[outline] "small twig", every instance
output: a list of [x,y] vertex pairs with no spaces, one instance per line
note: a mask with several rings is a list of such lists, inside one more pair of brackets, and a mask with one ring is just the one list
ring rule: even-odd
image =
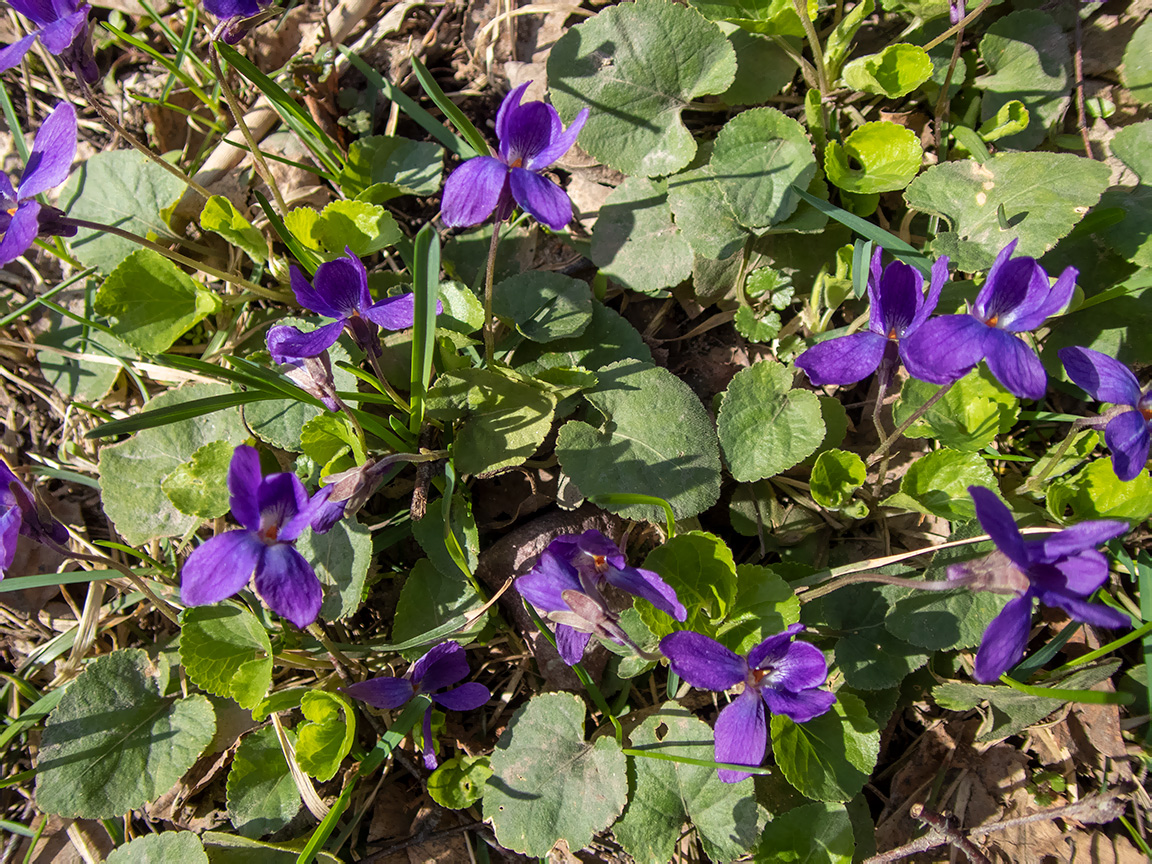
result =
[[929,399],[912,413],[904,422],[899,425],[891,435],[882,442],[866,461],[867,466],[874,465],[882,459],[890,449],[911,426],[919,420],[947,394],[959,379],[955,379],[948,384],[941,386]]
[[963,834],[955,817],[947,817],[925,807],[921,804],[917,803],[910,808],[909,813],[911,817],[928,825],[945,837],[948,843],[965,854],[972,864],[992,864],[991,860]]
[[1087,158],[1092,159],[1093,155],[1087,124],[1087,120],[1084,93],[1083,55],[1082,48],[1082,24],[1078,8],[1073,8],[1075,22],[1074,35],[1075,42],[1073,59],[1074,63],[1075,87],[1078,129],[1084,145]]
[[458,826],[433,833],[419,833],[407,840],[394,844],[360,859],[360,864],[370,864],[388,857],[416,845],[431,843],[450,836],[482,828],[485,823],[479,822],[473,822]]

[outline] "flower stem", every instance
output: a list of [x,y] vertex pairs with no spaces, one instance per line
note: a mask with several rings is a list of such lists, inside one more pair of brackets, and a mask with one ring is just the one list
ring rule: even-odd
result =
[[134,136],[104,107],[83,77],[78,75],[75,79],[79,86],[82,94],[86,100],[100,116],[102,120],[122,137],[137,151],[175,177],[207,200],[213,194],[176,166],[162,158]]
[[793,0],[795,9],[804,28],[809,45],[813,55],[813,64],[822,105],[829,94],[829,87],[823,53],[819,37],[809,16],[805,0]]
[[915,423],[919,420],[946,395],[959,379],[955,379],[949,383],[941,387],[923,404],[918,408],[902,423],[898,426],[892,434],[882,441],[875,451],[866,459],[866,464],[870,466],[880,461],[903,434]]
[[287,215],[288,211],[285,201],[256,141],[244,119],[244,113],[235,94],[229,85],[222,70],[215,41],[213,41],[209,52],[214,73],[229,107],[250,151],[255,166],[273,193],[282,216]]
[[265,298],[285,302],[293,302],[291,298],[282,291],[266,288],[243,278],[226,272],[190,258],[136,234],[117,227],[91,221],[66,216],[59,220],[68,225],[111,234],[130,241],[164,256],[175,262],[187,266]]
[[495,324],[492,311],[495,265],[499,240],[500,228],[502,221],[493,222],[493,229],[486,271],[484,303],[484,337],[486,366],[490,369],[493,363],[495,332]]
[[1061,444],[1059,449],[1047,462],[1042,470],[1037,474],[1029,478],[1018,490],[1021,494],[1038,491],[1039,486],[1055,468],[1073,443],[1077,433],[1080,429],[1094,427],[1100,425],[1100,418],[1080,418],[1072,423],[1069,433]]

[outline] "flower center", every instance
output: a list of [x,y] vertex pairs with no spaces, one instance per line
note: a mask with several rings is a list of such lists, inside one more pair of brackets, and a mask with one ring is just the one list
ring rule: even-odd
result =
[[268,544],[276,543],[279,529],[279,524],[274,523],[261,528],[259,535],[262,541]]
[[7,210],[8,215],[13,216],[14,216],[17,211],[18,207],[19,206],[15,206],[8,209]]
[[1146,423],[1152,422],[1152,408],[1138,408],[1139,411],[1143,417]]
[[593,555],[594,568],[597,573],[605,573],[608,569],[608,564],[604,555]]
[[523,163],[523,157],[518,157],[512,161],[509,166],[511,168],[518,168],[522,167]]
[[898,341],[898,335],[895,327],[892,327],[887,334],[887,340]]
[[994,314],[983,322],[990,327],[996,327],[998,323],[999,318],[998,314]]

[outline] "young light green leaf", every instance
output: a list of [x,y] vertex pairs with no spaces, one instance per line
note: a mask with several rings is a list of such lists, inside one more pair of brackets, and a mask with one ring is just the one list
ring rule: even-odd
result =
[[483,819],[491,821],[498,841],[505,847],[529,856],[545,856],[561,838],[573,849],[584,848],[595,833],[611,825],[622,811],[628,796],[626,762],[618,744],[610,735],[598,737],[592,744],[585,741],[586,707],[580,698],[570,693],[551,693],[534,697],[514,714],[491,756],[492,774],[484,790]]
[[338,200],[330,203],[318,214],[310,208],[304,207],[290,211],[285,218],[285,224],[297,239],[307,247],[332,258],[344,255],[347,247],[355,255],[363,257],[392,245],[403,237],[393,216],[380,206],[357,200]]
[[[226,787],[228,816],[233,825],[242,836],[257,839],[280,830],[295,818],[302,805],[300,794],[291,774],[275,730],[272,726],[265,726],[246,735],[237,749],[228,776]],[[296,736],[289,730],[285,730],[288,740],[295,746]]]
[[314,690],[304,694],[301,700],[301,709],[306,721],[296,727],[296,759],[299,766],[304,772],[321,781],[326,781],[335,776],[341,762],[350,751],[355,737],[355,714],[348,699],[340,694],[327,691]]
[[778,312],[771,310],[759,316],[751,307],[742,306],[737,309],[733,324],[745,339],[754,343],[766,343],[774,339],[781,329],[782,322]]
[[194,452],[190,460],[181,464],[161,481],[161,487],[168,500],[182,513],[204,519],[216,518],[228,514],[230,507],[227,477],[234,446],[225,441],[215,441],[205,445]]
[[778,764],[787,781],[805,796],[818,801],[841,802],[850,800],[861,791],[875,767],[879,752],[879,729],[869,716],[862,699],[842,691],[831,711],[799,725],[786,716],[778,715],[771,718],[772,749]]
[[[931,250],[938,255],[948,255],[959,270],[973,272],[989,268],[995,256],[1011,239],[1019,239],[1016,255],[1041,256],[1073,228],[1087,210],[1096,204],[1109,181],[1110,170],[1102,163],[1069,154],[1034,152],[1026,153],[998,153],[982,165],[974,160],[948,162],[930,167],[907,188],[905,198],[912,208],[946,219],[950,230],[938,233]],[[999,208],[1011,228],[1007,231],[1000,228]],[[1047,183],[1047,177],[1061,177],[1060,184]]]
[[773,360],[763,360],[738,373],[729,385],[718,415],[718,432],[725,459],[734,478],[743,483],[774,476],[792,467],[814,452],[825,434],[818,398],[810,391],[792,388],[793,372]]
[[[103,507],[128,544],[140,545],[153,538],[181,535],[198,526],[201,518],[181,513],[163,492],[161,482],[207,443],[223,441],[234,447],[248,436],[237,407],[141,431],[124,442],[101,447],[99,465]],[[149,409],[172,408],[197,399],[232,393],[230,387],[214,384],[194,384],[165,392],[146,404]]]
[[673,221],[666,182],[633,177],[626,180],[612,192],[602,206],[593,232],[590,256],[602,273],[625,286],[642,293],[655,294],[678,284],[692,274],[693,250],[688,241]]
[[96,312],[116,319],[115,330],[122,340],[143,353],[158,353],[167,349],[181,336],[205,317],[221,309],[220,298],[202,288],[172,262],[150,249],[139,249],[126,257],[105,280],[96,293]]
[[[863,125],[851,133],[842,143],[830,142],[825,152],[824,170],[829,181],[841,189],[858,194],[868,194],[902,189],[910,183],[920,169],[923,153],[918,137],[912,130],[889,121],[875,121]],[[861,167],[853,168],[853,161]]]
[[1021,132],[1029,126],[1030,116],[1027,109],[1021,101],[1011,100],[1001,106],[994,116],[986,120],[977,131],[983,141],[992,142]]
[[67,817],[91,819],[118,817],[152,801],[171,788],[193,764],[212,740],[216,726],[214,710],[207,698],[199,694],[180,699],[160,695],[157,670],[142,649],[123,649],[92,660],[66,691],[46,723],[36,764],[37,775],[36,792],[37,805],[43,812]]
[[996,480],[984,459],[977,453],[957,451],[945,448],[923,455],[912,464],[901,483],[900,491],[881,502],[885,506],[902,507],[957,522],[968,522],[975,517],[975,509],[967,489],[971,484],[997,490]]
[[150,834],[139,837],[113,850],[105,860],[105,864],[208,864],[209,860],[200,839],[191,831],[169,831],[159,834]]
[[846,507],[851,501],[854,492],[862,486],[866,479],[866,468],[864,462],[857,454],[837,449],[830,449],[820,454],[817,458],[812,470],[810,488],[813,499],[823,507],[834,509]]
[[635,606],[643,622],[654,635],[662,637],[676,630],[695,630],[709,634],[714,633],[717,625],[728,613],[737,595],[738,582],[736,568],[731,552],[721,539],[707,532],[695,531],[677,535],[650,553],[643,564],[644,568],[658,573],[676,593],[679,600],[688,610],[688,618],[680,623],[647,602],[637,602]]
[[732,83],[736,70],[735,52],[723,33],[694,10],[657,0],[639,0],[635,3],[609,7],[593,18],[568,30],[552,48],[548,61],[548,78],[554,104],[565,122],[571,122],[582,106],[596,106],[580,136],[580,145],[595,158],[629,175],[664,176],[685,167],[695,154],[696,142],[681,120],[681,111],[696,97],[724,92]]
[[845,15],[841,18],[827,38],[824,48],[824,64],[829,80],[835,80],[839,75],[841,67],[851,49],[855,35],[866,19],[874,10],[874,0],[861,0]]
[[[627,853],[639,864],[663,864],[674,859],[674,848],[684,823],[691,822],[697,830],[706,856],[711,861],[731,861],[745,854],[756,841],[767,820],[767,813],[756,801],[752,780],[731,784],[722,783],[713,767],[633,756],[637,784],[624,817],[613,827],[613,834]],[[673,702],[664,704],[658,712],[646,718],[630,735],[632,749],[705,761],[714,760],[713,729]]]
[[[181,181],[134,150],[125,149],[97,153],[81,163],[61,189],[60,206],[70,217],[114,226],[141,236],[165,239],[173,237],[164,214],[186,189]],[[85,266],[95,266],[104,274],[111,273],[121,261],[140,248],[135,242],[95,229],[81,228],[68,244],[76,256]]]
[[[1020,413],[1019,400],[1004,388],[982,364],[954,384],[945,396],[905,432],[907,437],[927,437],[936,439],[948,449],[978,452],[992,442],[998,434],[1006,433],[1013,427]],[[893,410],[894,423],[901,424],[938,391],[939,386],[909,378],[902,387],[899,400]]]
[[[805,32],[793,0],[693,0],[689,4],[707,18],[717,22],[730,22],[750,33],[780,36],[803,37]],[[807,9],[810,19],[815,17],[817,8],[813,0],[808,0]],[[792,70],[794,75],[795,66],[793,62]]]
[[375,186],[384,186],[374,194],[372,203],[379,204],[397,195],[429,196],[437,192],[441,184],[444,149],[433,142],[419,142],[396,136],[375,135],[357,139],[350,145],[348,158],[340,179],[340,185],[343,192],[350,197],[362,195]]
[[472,806],[484,795],[486,782],[492,774],[489,757],[459,755],[445,761],[432,773],[427,782],[428,793],[438,804],[449,809],[462,810]]
[[754,864],[851,864],[855,850],[855,842],[850,817],[842,804],[820,802],[797,807],[775,817],[765,829],[753,857]]
[[[599,384],[584,395],[606,419],[600,428],[573,419],[560,428],[556,449],[561,466],[585,496],[639,490],[669,502],[678,518],[688,518],[707,509],[718,500],[720,489],[719,448],[712,422],[694,392],[666,369],[637,361],[623,361],[599,369]],[[660,521],[664,514],[659,507],[632,505],[613,510],[630,518]]]
[[1092,462],[1076,474],[1058,479],[1048,486],[1047,509],[1060,522],[1074,523],[1086,520],[1105,519],[1124,519],[1135,523],[1143,521],[1152,511],[1152,477],[1145,471],[1130,481],[1121,481],[1116,475],[1110,459],[1104,458]]
[[181,619],[180,658],[189,678],[195,684],[209,693],[234,700],[243,708],[252,709],[265,697],[272,680],[273,652],[268,635],[254,615],[236,605],[222,603],[185,609]]
[[308,420],[300,430],[300,448],[304,454],[321,466],[321,477],[361,464],[367,459],[364,447],[349,420],[343,415],[331,413],[320,413]]
[[213,195],[206,202],[200,216],[200,224],[203,229],[214,232],[245,252],[254,262],[261,263],[267,262],[268,252],[268,244],[264,237],[235,206],[229,199],[219,195]]
[[854,59],[845,66],[842,73],[845,84],[850,88],[874,95],[882,95],[892,98],[904,97],[928,80],[933,70],[932,62],[923,48],[905,43],[887,45],[880,53]]

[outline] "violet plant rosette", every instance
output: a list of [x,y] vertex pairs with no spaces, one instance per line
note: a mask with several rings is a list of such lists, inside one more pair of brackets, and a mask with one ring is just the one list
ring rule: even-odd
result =
[[517,578],[514,585],[523,598],[544,613],[544,617],[555,624],[556,647],[562,659],[570,666],[579,662],[592,634],[635,648],[619,625],[603,593],[604,587],[610,585],[636,597],[640,597],[678,621],[686,621],[687,611],[677,598],[674,590],[654,572],[629,566],[623,553],[610,539],[598,531],[589,530],[579,535],[564,535],[552,541],[529,572]]
[[[368,289],[366,268],[360,258],[346,248],[346,256],[319,265],[312,284],[294,264],[290,269],[291,287],[300,305],[334,321],[309,332],[287,325],[274,326],[268,333],[267,345],[274,361],[281,364],[320,355],[336,342],[346,327],[358,345],[371,356],[379,355],[378,327],[392,332],[413,326],[415,294],[409,293],[374,302]],[[438,300],[438,312],[443,309]]]
[[256,591],[273,611],[302,629],[316,621],[322,602],[322,585],[308,561],[294,548],[294,543],[306,527],[323,534],[343,512],[343,504],[336,508],[329,506],[330,486],[310,497],[299,478],[288,472],[262,476],[257,449],[243,444],[235,448],[228,474],[231,512],[242,528],[220,534],[204,542],[190,554],[181,571],[181,601],[189,607],[219,602],[239,592],[254,575]]
[[0,73],[18,65],[37,38],[49,53],[59,57],[64,64],[90,85],[99,79],[99,71],[92,52],[87,19],[91,6],[76,0],[8,0],[10,6],[37,26],[35,30],[13,44],[0,48]]
[[1078,270],[1068,267],[1053,284],[1036,259],[1025,256],[1011,258],[1018,241],[1012,240],[998,255],[969,313],[942,316],[928,321],[906,340],[903,355],[906,367],[913,377],[936,384],[952,384],[985,359],[992,373],[1004,387],[1020,398],[1041,399],[1046,392],[1047,376],[1036,352],[1017,335],[1037,329],[1051,316],[1063,310],[1071,298]]
[[1015,595],[986,629],[976,656],[973,678],[980,683],[993,683],[1023,659],[1031,624],[1033,600],[1063,610],[1074,620],[1100,627],[1118,629],[1132,626],[1128,616],[1110,607],[1086,601],[1108,578],[1108,559],[1095,547],[1130,530],[1127,523],[1115,520],[1087,521],[1031,541],[1023,539],[1009,510],[990,489],[971,485],[968,490],[974,500],[977,519],[996,545],[996,551],[981,559],[948,566],[947,580],[955,586]]
[[1097,401],[1111,403],[1115,406],[1096,422],[1104,426],[1105,442],[1111,451],[1114,470],[1119,480],[1132,481],[1144,471],[1152,441],[1152,388],[1142,388],[1129,368],[1112,357],[1091,349],[1074,346],[1060,349],[1057,353],[1070,379]]
[[[342,688],[343,692],[380,710],[392,710],[402,707],[418,695],[425,694],[434,702],[449,710],[466,711],[477,709],[492,697],[488,688],[476,682],[468,682],[443,692],[435,692],[456,683],[470,674],[464,648],[454,642],[446,642],[436,646],[416,661],[402,677],[377,677]],[[431,704],[423,716],[423,756],[427,769],[434,770],[438,765],[432,745],[431,716],[433,711]]]
[[886,389],[890,384],[905,350],[905,339],[919,330],[936,308],[944,284],[948,277],[948,259],[942,256],[933,264],[927,297],[923,289],[924,279],[916,269],[900,261],[893,261],[881,270],[881,249],[877,248],[872,257],[867,289],[871,303],[868,330],[820,342],[803,352],[795,362],[816,386],[853,384],[879,370],[881,386]]
[[0,173],[0,231],[3,235],[0,245],[0,266],[12,261],[24,253],[38,236],[73,236],[77,229],[61,222],[64,214],[56,208],[40,204],[35,197],[63,183],[68,177],[75,154],[77,142],[77,123],[75,110],[70,103],[59,103],[36,133],[26,166],[15,189],[6,174]]
[[508,219],[516,203],[540,222],[557,231],[566,227],[572,218],[572,203],[565,191],[541,173],[567,152],[575,142],[588,117],[588,108],[582,109],[566,130],[553,106],[539,101],[520,103],[530,81],[512,90],[502,102],[497,114],[496,129],[499,144],[496,156],[479,156],[468,160],[454,170],[445,183],[442,198],[442,221],[449,227],[477,226],[493,215],[497,222]]
[[[710,638],[694,631],[677,631],[661,639],[660,651],[669,659],[671,670],[695,688],[724,692],[743,682],[744,690],[720,712],[715,724],[715,758],[717,762],[757,767],[763,762],[767,746],[768,726],[766,712],[787,716],[797,723],[803,723],[827,712],[836,701],[834,694],[819,688],[827,681],[828,668],[823,654],[812,644],[794,640],[805,627],[797,623],[761,642],[744,658]],[[749,773],[731,769],[718,769],[720,781],[734,783],[749,777]]]
[[4,461],[0,458],[0,579],[4,578],[13,563],[19,536],[23,535],[36,542],[59,546],[65,546],[69,536],[65,527],[39,506],[32,491],[22,482]]

